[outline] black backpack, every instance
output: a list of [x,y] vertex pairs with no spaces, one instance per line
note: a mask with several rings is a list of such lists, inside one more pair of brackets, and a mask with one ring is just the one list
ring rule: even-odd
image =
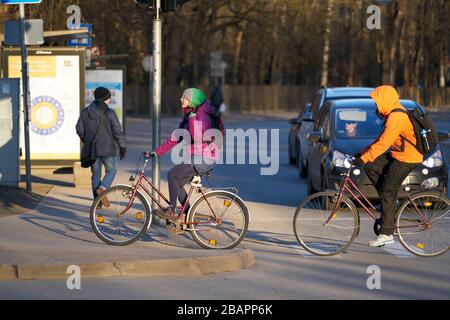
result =
[[[214,113],[216,114],[209,114],[211,120],[212,128],[220,131],[222,136],[222,144],[216,143],[220,149],[224,141],[225,137],[225,130],[223,122],[221,118],[220,114]],[[211,143],[216,141],[216,137],[213,136],[211,140]]]
[[418,143],[414,144],[409,140],[402,136],[401,138],[415,147],[420,153],[424,155],[429,153],[433,151],[436,147],[438,143],[438,135],[434,125],[430,117],[416,108],[411,111],[407,111],[403,109],[397,108],[391,112],[401,112],[407,114],[413,126],[417,142]]

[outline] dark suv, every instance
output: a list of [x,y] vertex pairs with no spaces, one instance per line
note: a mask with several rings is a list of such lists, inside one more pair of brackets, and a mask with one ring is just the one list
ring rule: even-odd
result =
[[370,98],[369,94],[375,89],[364,87],[340,87],[338,88],[322,88],[316,92],[312,100],[309,118],[313,121],[300,121],[295,144],[292,145],[296,147],[295,154],[295,163],[297,163],[299,167],[299,177],[304,178],[307,176],[307,156],[310,143],[306,137],[310,133],[313,131],[314,123],[321,108],[326,102],[347,99]]

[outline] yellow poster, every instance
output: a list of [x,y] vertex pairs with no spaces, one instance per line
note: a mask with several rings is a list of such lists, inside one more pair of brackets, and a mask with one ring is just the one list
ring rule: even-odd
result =
[[[30,154],[32,160],[56,160],[79,159],[80,141],[74,129],[80,113],[80,57],[76,55],[32,55],[28,56],[30,80],[30,122],[29,126],[30,132]],[[10,55],[8,59],[8,74],[9,78],[21,77],[21,57]],[[20,144],[23,151],[25,144],[23,133],[20,138]],[[23,122],[21,122],[21,132],[23,132]]]
[[[28,59],[29,70],[29,74],[30,78],[56,78],[56,56],[29,56]],[[9,56],[8,67],[8,74],[9,78],[21,78],[22,76],[21,69],[22,71],[21,62],[21,56]]]

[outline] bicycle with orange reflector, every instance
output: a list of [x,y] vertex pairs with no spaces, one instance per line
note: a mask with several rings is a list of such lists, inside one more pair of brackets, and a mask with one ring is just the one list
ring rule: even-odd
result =
[[[344,177],[338,190],[333,190],[315,193],[305,198],[296,210],[293,221],[294,233],[301,246],[310,253],[320,256],[332,256],[345,251],[359,234],[360,230],[360,216],[353,200],[357,202],[360,206],[375,222],[373,226],[374,231],[378,236],[381,222],[376,215],[376,209],[360,190],[350,177],[352,172],[357,177],[360,173],[360,169],[352,165],[353,157],[347,155],[345,160],[348,171],[343,174]],[[397,209],[394,235],[398,236],[400,242],[405,249],[415,255],[423,257],[434,257],[446,253],[450,247],[450,201],[447,196],[441,192],[430,190],[410,193],[410,187],[404,187],[407,198]]]
[[[169,232],[177,234],[183,234],[187,231],[191,233],[193,240],[202,247],[208,249],[231,249],[238,245],[244,238],[248,229],[249,219],[248,210],[243,200],[238,196],[236,188],[206,189],[202,185],[200,176],[195,176],[192,180],[187,200],[184,206],[179,208],[176,221],[165,220]],[[91,225],[94,231],[99,238],[108,244],[122,246],[131,244],[142,238],[152,223],[152,210],[144,192],[150,197],[159,208],[163,209],[169,205],[169,201],[160,190],[155,187],[145,174],[145,170],[151,157],[149,152],[144,152],[144,164],[140,172],[130,178],[132,185],[118,185],[111,187],[100,194],[94,201],[91,207],[90,214]],[[194,194],[199,195],[188,210],[189,201]],[[109,206],[102,205],[104,197],[108,198]],[[158,194],[163,203],[158,200],[151,191]],[[139,161],[137,172],[141,166]],[[147,187],[143,182],[147,182]]]

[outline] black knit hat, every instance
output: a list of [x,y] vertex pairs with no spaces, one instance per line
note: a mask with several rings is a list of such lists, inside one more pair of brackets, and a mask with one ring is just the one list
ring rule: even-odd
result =
[[95,89],[94,94],[95,99],[98,100],[104,101],[110,98],[111,97],[111,93],[107,88],[103,87],[99,87]]

